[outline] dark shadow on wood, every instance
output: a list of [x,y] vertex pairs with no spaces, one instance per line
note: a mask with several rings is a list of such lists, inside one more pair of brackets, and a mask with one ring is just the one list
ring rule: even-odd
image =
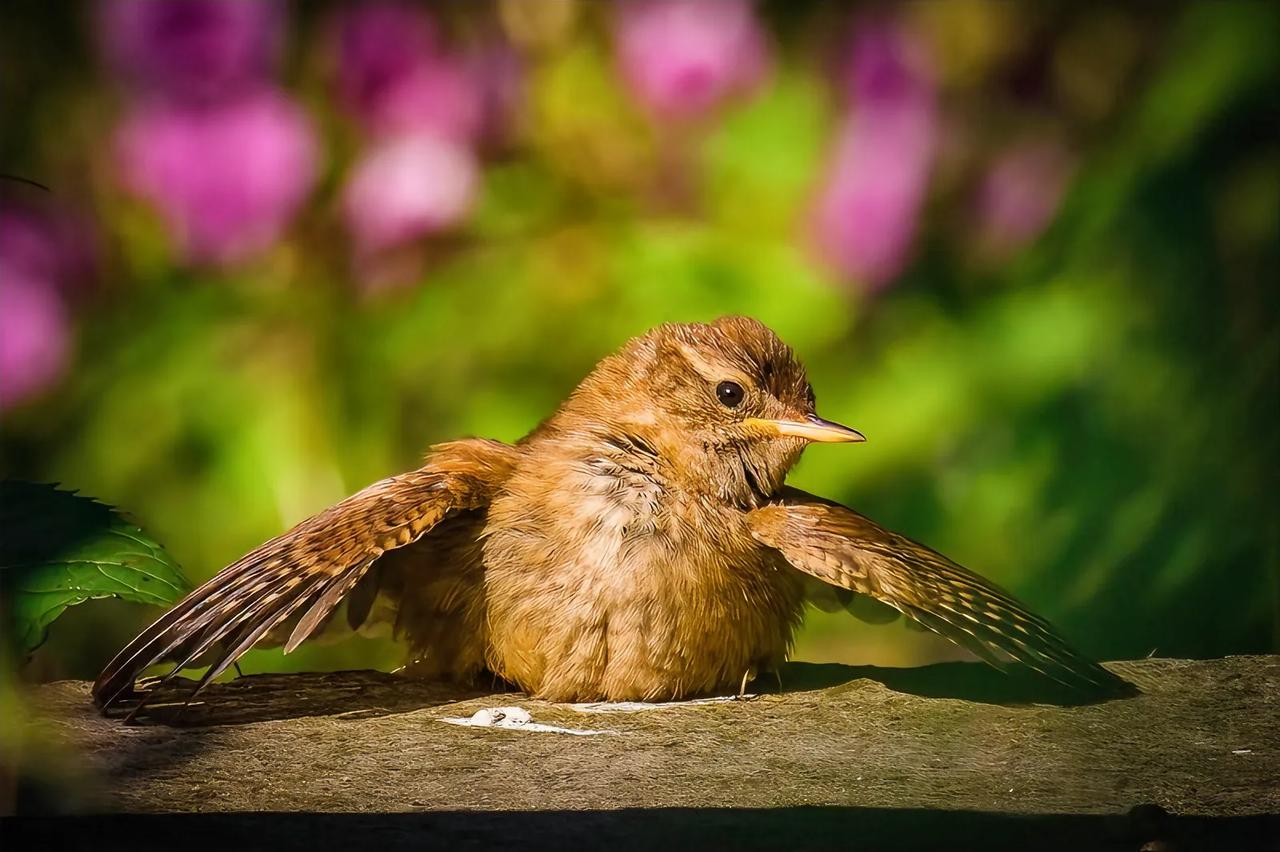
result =
[[[180,727],[213,727],[312,716],[374,717],[403,713],[512,690],[511,686],[491,675],[482,675],[474,685],[425,680],[368,670],[318,673],[256,674],[210,685],[188,703],[195,682],[181,677],[148,694],[147,703],[132,722]],[[781,692],[786,693],[825,689],[863,679],[877,682],[894,691],[930,698],[951,698],[1009,706],[1043,704],[1074,707],[1096,701],[1029,670],[999,671],[982,663],[953,662],[910,668],[788,662],[781,671]],[[773,675],[766,675],[753,682],[751,691],[771,693],[780,691]],[[123,702],[110,715],[126,718],[137,702]]]
[[[954,698],[983,703],[1011,706],[1037,704],[1050,704],[1060,706],[1079,706],[1108,699],[1082,694],[1028,669],[1022,668],[1000,671],[984,663],[972,662],[950,662],[907,668],[792,662],[784,665],[781,675],[782,693],[829,688],[861,679],[876,681],[893,691],[931,698]],[[770,675],[757,680],[752,689],[768,692],[778,691],[775,679]]]
[[[403,713],[500,692],[507,688],[504,682],[483,677],[474,686],[438,681],[429,681],[369,670],[322,673],[263,674],[247,675],[225,683],[212,683],[188,702],[196,682],[181,677],[148,694],[145,707],[132,719],[136,723],[168,725],[174,727],[205,727],[242,724],[311,716],[375,717]],[[133,710],[135,703],[126,701],[110,714],[124,718]]]
[[451,811],[383,814],[248,813],[17,817],[2,821],[8,849],[180,849],[195,843],[202,848],[294,850],[353,849],[401,850],[482,848],[539,849],[766,849],[919,850],[923,849],[1110,850],[1165,849],[1177,851],[1276,848],[1278,819],[1270,816],[1220,818],[1171,816],[1155,806],[1142,806],[1125,815],[1012,815],[981,812],[833,807],[801,807],[770,809],[631,809],[602,811],[488,812]]

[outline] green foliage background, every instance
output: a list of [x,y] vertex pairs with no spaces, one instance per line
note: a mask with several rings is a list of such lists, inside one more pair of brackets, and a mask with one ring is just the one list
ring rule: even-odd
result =
[[[110,271],[79,320],[75,368],[50,396],[4,415],[0,462],[2,476],[58,482],[128,510],[198,582],[262,541],[369,482],[413,465],[428,444],[468,433],[514,440],[548,414],[597,359],[655,323],[749,313],[774,327],[808,363],[823,413],[866,432],[866,446],[813,448],[796,471],[793,484],[844,501],[1005,584],[1089,652],[1105,658],[1255,652],[1277,648],[1280,323],[1277,318],[1280,152],[1277,148],[1277,13],[1264,3],[1172,6],[1142,38],[1146,59],[1111,116],[1089,129],[1082,163],[1054,226],[1031,247],[996,268],[974,261],[954,232],[967,209],[944,191],[931,201],[915,264],[888,292],[862,298],[811,261],[795,238],[835,119],[807,48],[806,14],[769,8],[784,38],[774,83],[759,97],[731,110],[691,152],[697,209],[666,212],[633,189],[653,155],[653,141],[620,87],[600,40],[586,36],[541,66],[531,84],[532,120],[519,150],[486,166],[481,208],[460,236],[436,247],[417,286],[371,297],[352,288],[327,198],[318,200],[287,242],[252,266],[226,274],[182,267],[147,210],[110,193],[85,165],[106,107],[69,11],[26,14],[0,42],[17,72],[5,89],[4,169],[82,193],[107,214]],[[930,636],[814,612],[797,649],[799,658],[904,664],[940,659],[954,652]],[[89,675],[156,610],[90,604],[61,622],[28,671],[34,677]],[[394,664],[392,648],[362,641],[250,655],[245,670]],[[323,117],[325,100],[300,71],[299,88]],[[342,166],[343,128],[335,128],[331,183]],[[56,63],[30,45],[69,43]],[[1071,22],[1093,11],[1054,11]]]

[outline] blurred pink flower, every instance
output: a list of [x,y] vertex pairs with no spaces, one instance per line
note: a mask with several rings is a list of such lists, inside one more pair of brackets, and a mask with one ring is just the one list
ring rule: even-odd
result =
[[255,0],[251,2],[226,2],[222,0],[108,0],[100,5],[100,34],[106,58],[124,80],[144,93],[165,95],[183,101],[205,101],[233,95],[264,80],[271,72],[277,57],[283,22],[283,5],[275,0]]
[[333,24],[337,44],[339,85],[343,97],[354,109],[363,110],[370,102],[378,99],[383,88],[390,82],[409,73],[421,57],[433,53],[439,41],[435,23],[421,7],[402,2],[384,1],[346,7],[337,14]]
[[938,120],[932,75],[920,48],[904,30],[889,22],[867,21],[856,29],[846,79],[853,104],[838,137],[824,185],[817,202],[815,227],[818,249],[839,272],[870,291],[882,288],[900,274],[910,256],[937,143]]
[[464,58],[440,44],[433,21],[424,9],[398,2],[382,2],[350,7],[339,14],[336,23],[339,69],[339,89],[346,104],[367,127],[377,133],[390,134],[412,131],[428,131],[457,140],[473,140],[479,134],[483,119],[483,94],[481,85]]
[[97,272],[98,252],[95,236],[89,223],[85,218],[64,207],[47,204],[5,203],[0,209],[0,266],[7,271],[36,280],[51,282],[68,299],[79,295],[92,284]]
[[317,169],[318,145],[311,122],[295,103],[275,90],[260,89],[231,101],[203,107],[186,107],[154,102],[136,107],[117,130],[117,156],[125,186],[155,205],[189,260],[219,264],[235,263],[264,250],[277,240],[311,190]]
[[64,302],[53,283],[29,277],[0,263],[0,409],[8,409],[37,395],[59,379],[66,369],[69,353],[69,332]]
[[348,227],[354,237],[358,255],[374,254],[450,228],[460,222],[470,212],[477,189],[478,178],[475,157],[469,148],[453,140],[430,134],[419,133],[386,138],[374,143],[362,153],[351,174],[343,195],[343,207]]
[[1052,222],[1070,180],[1074,165],[1072,155],[1059,143],[1051,139],[1016,146],[1002,153],[986,173],[978,189],[975,200],[979,243],[985,251],[998,256],[1006,255],[1036,238]]
[[708,111],[731,95],[749,92],[763,79],[769,62],[767,42],[750,3],[743,0],[623,0],[616,5],[615,36],[621,72],[638,99],[653,112],[666,117],[689,117]]
[[87,244],[79,245],[67,238],[78,236],[62,226],[70,222],[30,210],[7,208],[0,212],[0,409],[7,409],[37,395],[60,378],[67,366],[71,339],[62,289],[74,285],[86,271],[84,263],[90,255]]
[[461,59],[449,55],[423,57],[405,74],[388,83],[374,100],[368,101],[364,118],[371,130],[384,135],[423,130],[464,142],[472,141],[478,136],[482,120],[482,97],[479,84]]
[[24,210],[6,209],[0,210],[0,261],[6,270],[17,268],[27,273],[49,280],[55,280],[60,266],[60,261],[57,241],[51,238],[47,217]]
[[858,21],[851,33],[851,41],[840,70],[841,84],[847,105],[861,108],[878,106],[894,107],[904,103],[933,102],[935,88],[932,65],[924,43],[892,19],[870,17]]

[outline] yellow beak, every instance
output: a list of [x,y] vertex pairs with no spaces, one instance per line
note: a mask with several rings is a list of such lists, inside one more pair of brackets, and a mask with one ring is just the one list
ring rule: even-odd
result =
[[828,421],[810,414],[803,421],[771,420],[752,418],[745,421],[750,425],[760,429],[770,435],[799,437],[812,442],[836,443],[851,442],[863,442],[867,439],[858,431],[834,422]]

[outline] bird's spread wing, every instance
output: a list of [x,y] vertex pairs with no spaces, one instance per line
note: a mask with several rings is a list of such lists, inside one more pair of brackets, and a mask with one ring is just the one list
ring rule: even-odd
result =
[[779,552],[793,567],[830,585],[871,597],[898,610],[915,621],[965,647],[989,663],[1002,668],[1011,662],[1021,663],[1065,685],[1091,693],[1122,694],[1134,690],[1126,681],[1073,650],[1046,621],[1035,615],[999,587],[932,550],[884,528],[851,510],[794,489],[786,489],[779,500],[749,513],[748,522],[754,538]]
[[151,665],[171,658],[177,664],[166,680],[216,646],[221,649],[198,684],[197,691],[228,668],[248,649],[292,618],[298,619],[284,646],[286,654],[312,634],[381,554],[414,542],[454,513],[486,507],[498,486],[509,476],[518,451],[500,442],[471,439],[434,447],[422,468],[379,481],[269,541],[222,570],[141,633],[108,664],[93,686],[94,699],[104,710],[132,689],[133,682]]

